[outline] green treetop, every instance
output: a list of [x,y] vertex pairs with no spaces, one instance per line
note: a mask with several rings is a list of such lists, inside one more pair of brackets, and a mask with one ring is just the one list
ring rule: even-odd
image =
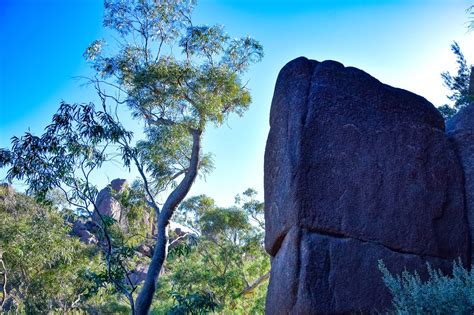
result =
[[[126,281],[108,276],[119,291],[128,297],[133,313],[146,314],[152,302],[160,272],[168,252],[168,227],[175,210],[188,193],[199,171],[209,171],[211,167],[210,158],[202,152],[201,142],[207,126],[222,124],[231,113],[242,115],[251,102],[249,91],[242,82],[242,76],[253,63],[260,61],[263,56],[262,45],[250,37],[232,38],[225,33],[223,27],[218,25],[209,26],[193,25],[191,16],[196,1],[160,0],[105,0],[104,26],[114,33],[115,42],[107,44],[105,40],[94,41],[84,53],[98,74],[91,80],[101,101],[99,112],[93,104],[72,105],[63,104],[44,134],[40,137],[29,134],[13,141],[12,150],[0,150],[0,166],[10,166],[9,179],[25,179],[32,191],[43,194],[53,187],[62,189],[69,201],[90,214],[96,210],[95,199],[98,191],[91,182],[91,174],[110,158],[110,148],[117,148],[126,167],[135,167],[139,172],[145,192],[145,201],[156,213],[156,241],[146,280],[136,299],[134,293],[137,288]],[[145,139],[134,139],[133,135],[122,126],[115,112],[123,104],[127,105],[135,117],[145,123]],[[102,234],[108,246],[106,258],[108,265],[114,251],[106,220],[102,220]],[[163,205],[156,201],[163,200]]]

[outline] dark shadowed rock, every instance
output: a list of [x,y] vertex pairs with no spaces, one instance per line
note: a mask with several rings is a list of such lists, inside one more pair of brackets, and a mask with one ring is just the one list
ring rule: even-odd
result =
[[138,253],[144,256],[151,258],[153,254],[153,248],[150,246],[146,244],[140,244],[137,250]]
[[383,84],[363,71],[332,61],[319,62],[300,57],[287,64],[280,72],[275,88],[270,117],[270,129],[265,154],[265,190],[266,250],[273,256],[271,277],[267,299],[267,313],[333,313],[382,310],[390,305],[388,290],[383,285],[376,261],[382,258],[391,271],[410,269],[423,269],[425,261],[444,270],[458,257],[467,262],[469,243],[467,219],[464,210],[462,171],[454,152],[445,138],[443,119],[433,105],[423,98],[410,92]]
[[287,235],[280,250],[272,260],[272,267],[269,287],[267,295],[271,300],[266,305],[266,314],[347,314],[361,311],[365,314],[371,311],[382,311],[390,305],[391,297],[382,280],[382,274],[378,269],[378,260],[382,259],[391,273],[400,273],[404,270],[417,271],[425,280],[427,275],[426,262],[436,266],[447,272],[452,269],[452,264],[449,260],[395,252],[381,245],[351,238],[327,236],[294,227]]
[[474,105],[471,105],[461,110],[458,114],[448,121],[446,131],[449,139],[453,141],[457,154],[463,167],[465,192],[466,207],[470,229],[471,243],[471,262],[474,262],[474,234]]
[[129,279],[132,285],[138,285],[142,282],[145,281],[147,275],[148,269],[148,265],[142,264],[144,263],[139,262],[136,267],[130,274],[128,279]]
[[71,233],[71,234],[78,237],[80,241],[86,244],[95,244],[99,243],[95,235],[90,232],[92,230],[90,227],[89,221],[85,223],[80,220],[77,220],[73,222]]

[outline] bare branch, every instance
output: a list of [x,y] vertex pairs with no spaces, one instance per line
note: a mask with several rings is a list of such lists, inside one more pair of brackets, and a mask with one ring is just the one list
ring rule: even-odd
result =
[[252,291],[256,288],[267,279],[269,278],[270,274],[270,272],[268,272],[261,276],[252,283],[242,290],[238,295],[239,296],[245,295]]

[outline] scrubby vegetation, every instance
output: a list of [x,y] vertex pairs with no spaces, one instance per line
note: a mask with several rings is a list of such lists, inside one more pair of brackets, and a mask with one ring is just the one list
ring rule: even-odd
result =
[[402,314],[474,314],[474,272],[462,266],[460,262],[453,263],[452,275],[445,275],[439,270],[434,269],[427,263],[427,269],[429,277],[426,281],[423,281],[418,272],[410,273],[406,270],[400,275],[392,275],[381,260],[378,267],[383,274],[383,280],[393,297],[393,310],[389,313]]
[[[263,249],[263,203],[256,201],[254,190],[248,190],[233,208],[218,208],[212,199],[206,196],[192,197],[181,205],[177,221],[181,223],[171,234],[170,251],[151,312],[155,314],[201,314],[209,311],[239,313],[263,313],[269,267],[269,259]],[[34,314],[44,314],[52,312],[66,313],[78,310],[93,314],[114,313],[128,314],[131,310],[127,300],[122,297],[107,277],[107,265],[103,260],[104,253],[93,244],[85,245],[73,234],[71,221],[80,219],[72,210],[37,203],[33,198],[24,194],[14,193],[10,186],[0,186],[0,242],[1,254],[0,266],[2,290],[0,297],[1,311]],[[149,257],[138,252],[147,242],[146,238],[137,238],[135,233],[141,222],[128,219],[127,224],[130,229],[126,230],[116,222],[111,222],[113,241],[121,244],[114,255],[131,269],[140,264],[149,264]],[[131,212],[136,211],[131,205],[132,201],[128,196],[134,195],[133,190],[124,199]],[[115,269],[116,277],[126,275]]]
[[[107,44],[104,38],[93,41],[83,54],[96,74],[85,81],[96,91],[99,107],[92,103],[82,104],[70,104],[63,102],[43,135],[37,136],[27,132],[23,137],[14,137],[11,149],[0,149],[0,167],[9,167],[7,180],[23,180],[29,187],[28,192],[41,199],[53,189],[61,190],[68,202],[90,216],[94,213],[99,214],[96,234],[106,271],[93,279],[102,288],[104,283],[113,287],[109,290],[127,299],[132,313],[147,314],[154,299],[161,273],[167,260],[169,241],[169,225],[178,207],[187,196],[198,175],[205,175],[213,168],[210,154],[203,152],[202,143],[208,126],[219,127],[233,114],[242,115],[251,103],[250,93],[243,78],[249,67],[263,58],[263,46],[252,37],[231,38],[220,25],[206,26],[193,23],[192,15],[197,1],[105,0],[103,24],[111,41]],[[142,189],[141,202],[150,207],[156,230],[149,239],[153,252],[146,264],[148,268],[143,284],[138,286],[129,278],[138,263],[130,239],[122,237],[114,222],[99,213],[95,203],[98,189],[91,181],[94,173],[113,158],[122,160],[124,172],[133,169],[139,175]],[[123,122],[123,115],[134,117],[144,129],[134,134]]]
[[455,115],[459,110],[471,104],[473,100],[474,86],[474,82],[472,82],[471,73],[474,65],[469,65],[464,56],[458,43],[454,42],[450,47],[456,58],[457,68],[457,73],[453,74],[446,71],[441,74],[444,84],[450,91],[448,98],[453,103],[450,105],[446,104],[442,106],[438,107],[438,109],[445,119],[448,119]]
[[0,266],[2,274],[2,290],[1,301],[2,311],[23,312],[30,314],[45,313],[52,311],[67,312],[80,306],[84,296],[91,284],[84,275],[89,270],[94,270],[97,266],[93,249],[81,243],[77,238],[70,236],[71,226],[67,224],[63,215],[56,208],[40,205],[32,198],[22,194],[14,193],[6,186],[1,186],[0,191]]

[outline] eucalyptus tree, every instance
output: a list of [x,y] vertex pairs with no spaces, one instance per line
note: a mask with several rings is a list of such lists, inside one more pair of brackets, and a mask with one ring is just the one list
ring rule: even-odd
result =
[[[183,229],[174,237],[167,266],[168,271],[166,275],[168,287],[160,287],[161,296],[166,296],[166,292],[171,291],[174,302],[171,311],[189,314],[202,314],[210,312],[217,312],[225,314],[244,313],[259,314],[264,312],[266,286],[269,276],[270,260],[264,249],[263,241],[264,237],[263,203],[256,200],[256,191],[249,189],[236,199],[236,204],[229,208],[218,207],[212,198],[202,195],[189,198],[182,203],[176,213],[175,221],[183,225]],[[169,312],[169,304],[164,301],[157,307],[164,306],[159,311],[163,313]]]
[[457,73],[453,74],[447,71],[440,74],[444,84],[450,91],[450,95],[447,96],[449,100],[453,102],[452,106],[446,104],[438,107],[438,109],[446,120],[455,115],[459,110],[471,104],[474,96],[474,74],[473,69],[474,65],[469,65],[464,56],[458,43],[454,42],[451,46],[452,51],[456,57],[457,69]]
[[99,240],[99,246],[105,255],[106,276],[102,278],[113,285],[116,291],[126,296],[130,303],[132,309],[134,309],[134,301],[133,294],[137,287],[128,277],[130,273],[126,260],[131,254],[129,249],[124,246],[117,246],[110,229],[113,222],[110,218],[101,214],[95,201],[98,191],[91,181],[91,175],[96,171],[108,160],[106,152],[110,146],[120,142],[126,142],[131,140],[132,134],[116,123],[110,115],[103,111],[97,111],[93,104],[72,104],[62,103],[58,111],[52,118],[52,123],[45,128],[45,132],[40,136],[36,136],[30,133],[12,139],[12,149],[0,149],[0,167],[11,166],[6,177],[11,181],[15,179],[25,180],[29,187],[29,192],[33,194],[41,201],[48,201],[49,194],[55,190],[62,192],[66,200],[71,206],[76,207],[78,214],[93,216],[94,211],[98,216],[99,220],[97,236]]
[[[10,166],[9,179],[25,179],[32,191],[43,194],[53,186],[62,189],[72,202],[79,200],[81,209],[95,209],[94,198],[97,191],[91,183],[90,173],[101,167],[107,159],[110,146],[118,147],[125,167],[138,169],[143,185],[147,204],[154,209],[156,216],[156,243],[146,279],[134,302],[135,288],[114,278],[116,287],[129,298],[133,313],[146,314],[152,302],[158,278],[168,252],[168,230],[170,221],[179,204],[185,198],[199,173],[209,171],[212,165],[210,157],[202,152],[202,139],[208,126],[220,126],[232,112],[242,116],[252,100],[242,77],[251,64],[258,62],[263,56],[263,50],[259,42],[249,37],[231,38],[220,25],[193,25],[192,13],[196,3],[192,0],[105,0],[104,26],[113,33],[113,41],[108,43],[103,39],[95,40],[84,53],[97,75],[91,79],[101,101],[100,112],[92,104],[74,105],[63,104],[43,136],[37,137],[30,134],[14,139],[12,149],[0,151],[0,166]],[[144,139],[137,141],[123,126],[113,109],[125,104],[135,119],[144,122]],[[107,240],[107,222],[103,222],[104,232]]]

